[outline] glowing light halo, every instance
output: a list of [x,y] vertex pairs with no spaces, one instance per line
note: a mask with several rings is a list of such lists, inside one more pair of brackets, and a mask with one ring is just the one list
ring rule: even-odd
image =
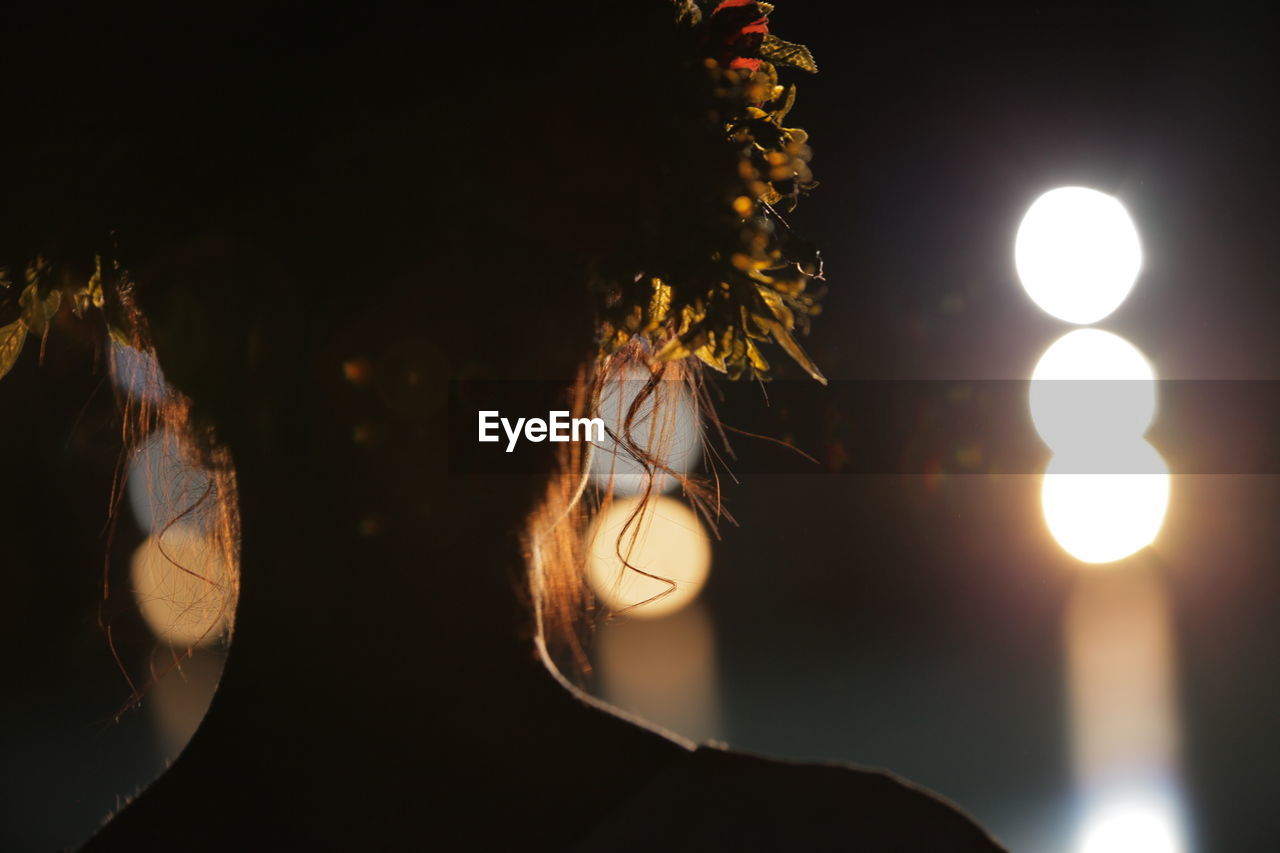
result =
[[[681,609],[694,600],[706,582],[711,560],[710,540],[696,514],[681,502],[669,497],[652,498],[642,515],[625,527],[640,504],[640,498],[616,498],[595,521],[588,534],[587,580],[594,592],[613,610],[627,609],[628,615],[649,618],[663,616]],[[636,571],[624,564],[617,552],[620,533],[622,537],[623,554]],[[633,547],[629,547],[633,530],[636,534]],[[675,581],[675,589],[662,578]]]
[[[1167,465],[1157,451],[1144,439],[1135,439],[1129,443],[1113,447],[1103,467],[1094,456],[1086,460],[1070,454],[1056,454],[1050,461],[1043,478],[1041,497],[1044,518],[1054,539],[1073,557],[1087,563],[1109,563],[1125,558],[1152,543],[1162,527],[1169,501],[1170,479]],[[1100,468],[1119,468],[1116,472],[1105,470],[1098,472]]]
[[212,485],[210,474],[192,464],[183,453],[179,436],[170,430],[164,429],[151,434],[130,460],[125,486],[129,503],[140,528],[149,533],[158,533],[181,515],[185,524],[209,531],[215,525],[218,501],[210,492]]
[[1079,853],[1182,853],[1186,850],[1176,809],[1158,799],[1146,797],[1109,803],[1086,820],[1078,848]]
[[[652,396],[640,405],[632,424],[631,439],[647,452],[655,454],[675,473],[686,475],[700,464],[702,455],[700,419],[696,404],[685,384],[678,380],[665,380],[659,383]],[[602,490],[610,486],[615,495],[638,495],[650,487],[650,473],[611,437],[607,436],[605,441],[596,443],[591,460],[591,479]],[[626,414],[649,379],[648,372],[638,367],[607,383],[602,391],[597,413],[612,433],[621,436]],[[671,492],[679,486],[679,479],[660,471],[653,478],[652,486],[657,492]]]
[[1103,447],[1144,435],[1154,418],[1157,407],[1156,377],[1153,367],[1137,348],[1120,336],[1092,328],[1069,331],[1048,347],[1035,366],[1030,385],[1029,402],[1033,423],[1045,444],[1056,451]]
[[1014,250],[1016,270],[1023,287],[1036,305],[1057,318],[1080,326],[1095,323],[1112,313],[1128,296],[1142,267],[1142,251],[1136,227],[1123,205],[1112,196],[1086,187],[1062,187],[1043,193],[1029,207],[1018,228]]
[[1121,851],[1180,851],[1188,835],[1187,814],[1177,768],[1180,739],[1172,597],[1162,574],[1133,567],[1137,571],[1091,572],[1078,577],[1070,593],[1062,624],[1072,764],[1080,799],[1079,826],[1073,849],[1080,853],[1117,853]]
[[233,597],[230,572],[221,554],[200,531],[186,524],[173,524],[160,535],[149,536],[136,550],[131,561],[131,579],[134,595],[143,619],[157,636],[175,646],[203,645],[220,639],[230,616]]

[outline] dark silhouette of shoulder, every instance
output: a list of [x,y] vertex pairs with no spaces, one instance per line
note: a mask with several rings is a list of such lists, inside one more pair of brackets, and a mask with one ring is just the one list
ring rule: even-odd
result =
[[713,747],[703,747],[683,755],[598,824],[573,849],[579,853],[608,849],[613,851],[688,850],[783,851],[821,849],[947,853],[1001,851],[1005,849],[955,806],[885,773],[862,770],[844,765],[779,761]]

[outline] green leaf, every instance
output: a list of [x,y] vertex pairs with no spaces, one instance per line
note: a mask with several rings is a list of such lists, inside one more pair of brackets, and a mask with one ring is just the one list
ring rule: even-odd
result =
[[19,304],[22,310],[22,318],[29,326],[34,307],[38,300],[37,285],[33,282],[26,285],[19,297]]
[[760,49],[760,58],[775,65],[795,68],[815,74],[819,70],[810,51],[802,45],[788,42],[770,34],[764,36]]
[[113,325],[109,325],[108,330],[110,339],[120,346],[127,347],[132,347],[132,344],[128,336],[118,327]]
[[795,85],[789,85],[785,93],[783,104],[775,109],[771,114],[773,122],[780,126],[794,106],[796,99],[796,94],[797,90]]
[[28,324],[20,318],[0,329],[0,378],[10,371],[16,362],[20,354],[28,332]]
[[813,378],[823,385],[827,385],[827,380],[818,368],[794,339],[790,332],[775,320],[771,326],[771,331],[776,342]]
[[702,12],[695,0],[675,0],[676,14],[676,18],[677,22],[687,21],[691,25],[695,26],[701,22],[702,18]]
[[44,319],[45,323],[51,320],[56,314],[60,308],[62,297],[62,290],[53,290],[48,295],[42,304]]
[[20,297],[19,303],[22,307],[22,313],[21,318],[33,334],[42,335],[46,329],[50,320],[56,315],[61,303],[62,294],[60,290],[53,290],[43,300],[38,295],[37,284],[33,282],[26,287]]

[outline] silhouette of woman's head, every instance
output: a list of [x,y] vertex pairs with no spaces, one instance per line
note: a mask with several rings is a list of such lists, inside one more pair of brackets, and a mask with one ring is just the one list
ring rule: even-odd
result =
[[[86,278],[102,258],[106,319],[132,347],[154,353],[172,394],[160,407],[132,403],[129,420],[135,440],[159,425],[182,432],[194,459],[218,475],[227,543],[279,507],[281,478],[298,477],[297,502],[311,505],[323,483],[328,536],[372,539],[421,535],[428,552],[454,530],[524,531],[525,552],[542,574],[533,589],[557,600],[552,621],[567,634],[583,588],[571,570],[583,517],[577,513],[582,459],[549,444],[536,449],[538,476],[509,478],[498,487],[483,479],[450,478],[444,456],[449,380],[548,379],[536,408],[589,407],[605,380],[639,365],[651,375],[697,380],[691,359],[662,368],[666,356],[693,353],[730,373],[765,369],[758,340],[774,338],[803,360],[788,333],[812,266],[788,262],[789,274],[768,270],[770,259],[807,251],[752,201],[779,206],[805,183],[803,136],[761,109],[727,129],[759,159],[759,172],[724,143],[725,128],[707,120],[707,66],[736,69],[715,85],[754,105],[781,98],[783,89],[756,71],[765,25],[756,3],[729,3],[696,34],[674,12],[699,17],[693,4],[652,3],[621,16],[589,3],[522,11],[473,8],[444,19],[427,5],[380,14],[313,9],[305,17],[237,2],[194,10],[136,10],[105,16],[90,8],[55,21],[38,11],[18,16],[25,46],[6,57],[13,79],[31,83],[19,108],[47,132],[8,139],[11,195],[0,251],[11,267],[46,258],[53,278]],[[724,287],[695,302],[678,274],[721,276]],[[725,218],[762,224],[719,235],[704,228]],[[623,452],[645,457],[648,451],[622,435]],[[541,535],[572,516],[565,537]],[[462,620],[447,606],[437,615],[447,624]],[[729,174],[729,192],[706,176]]]

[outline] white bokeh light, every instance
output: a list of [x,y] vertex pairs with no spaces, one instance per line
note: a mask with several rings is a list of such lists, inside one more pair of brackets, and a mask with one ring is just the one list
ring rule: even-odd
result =
[[210,474],[192,463],[182,448],[182,439],[170,430],[160,430],[153,433],[137,450],[131,458],[125,483],[128,500],[140,527],[147,533],[158,533],[177,520],[206,532],[212,531],[217,521],[219,498],[214,481]]
[[1177,812],[1167,804],[1154,799],[1136,799],[1112,803],[1087,820],[1078,849],[1080,853],[1185,853]]
[[711,554],[710,540],[696,514],[682,503],[672,498],[659,497],[649,501],[641,515],[632,519],[641,502],[639,498],[622,498],[613,501],[594,523],[588,537],[587,579],[593,590],[610,608],[641,617],[658,617],[677,611],[695,599],[705,583],[710,568]]
[[[631,425],[630,439],[644,451],[657,457],[675,474],[687,474],[700,464],[702,453],[700,418],[695,400],[684,382],[672,379],[659,382],[652,395],[640,404]],[[628,413],[650,378],[647,371],[637,368],[609,381],[602,391],[597,415],[603,419],[609,431],[604,442],[596,442],[591,461],[591,474],[594,482],[601,490],[611,488],[615,495],[637,495],[650,488],[650,475],[643,465],[611,436],[622,436]],[[656,492],[671,492],[680,485],[679,477],[658,470],[651,484]]]
[[1080,325],[1094,323],[1112,313],[1129,294],[1142,265],[1142,252],[1135,224],[1121,203],[1110,195],[1082,187],[1063,187],[1044,193],[1030,206],[1018,229],[1015,244],[1015,265],[1024,289],[1040,308],[1061,320]]
[[1170,481],[1167,465],[1154,448],[1143,439],[1113,446],[1102,459],[1093,454],[1054,454],[1044,476],[1041,496],[1044,516],[1053,538],[1072,556],[1086,563],[1108,563],[1127,557],[1154,541],[1162,525],[1169,501]]
[[1123,338],[1098,329],[1080,329],[1068,333],[1053,343],[1042,356],[1033,371],[1029,401],[1033,422],[1042,440],[1055,451],[1102,448],[1114,444],[1117,439],[1137,438],[1145,434],[1155,415],[1157,402],[1154,369],[1139,350]]

